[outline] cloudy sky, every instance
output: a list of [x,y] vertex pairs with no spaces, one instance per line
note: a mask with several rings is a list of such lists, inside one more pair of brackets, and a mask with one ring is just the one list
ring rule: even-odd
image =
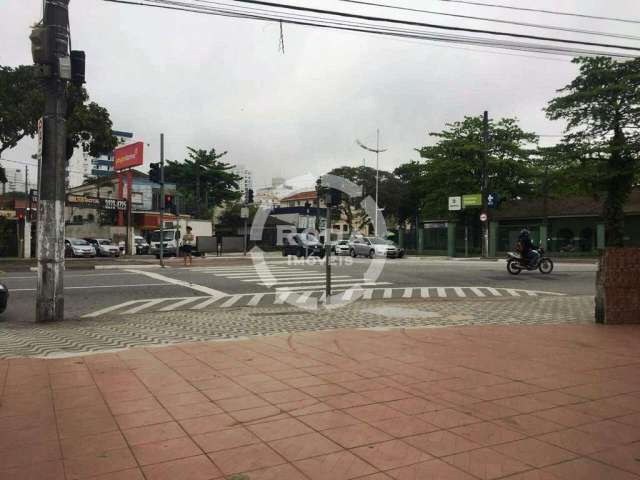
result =
[[[148,144],[146,163],[159,159],[159,134],[165,132],[167,158],[184,159],[186,146],[230,151],[226,161],[245,165],[254,172],[257,187],[267,184],[273,176],[291,177],[306,173],[318,174],[340,165],[374,164],[374,158],[356,146],[355,139],[374,145],[377,127],[387,152],[381,156],[381,168],[390,169],[417,156],[414,149],[429,142],[428,132],[441,130],[444,124],[488,109],[492,117],[517,116],[524,128],[547,136],[561,133],[563,125],[547,121],[541,110],[557,89],[569,82],[577,71],[568,58],[457,45],[284,25],[285,54],[279,50],[280,32],[278,24],[110,3],[100,0],[70,0],[72,48],[87,51],[87,87],[93,100],[108,108],[116,129],[130,131]],[[470,15],[625,34],[639,34],[635,24],[498,9],[433,0],[378,0],[378,3]],[[343,3],[338,0],[282,0],[287,3],[426,22],[633,45],[633,41],[535,29]],[[0,0],[0,65],[31,64],[29,26],[41,17],[41,0]],[[635,0],[541,0],[534,2],[494,0],[486,2],[588,14],[640,19],[640,2]],[[26,140],[3,156],[16,161],[28,160],[35,147],[32,140]],[[556,141],[556,137],[543,137],[544,144]]]

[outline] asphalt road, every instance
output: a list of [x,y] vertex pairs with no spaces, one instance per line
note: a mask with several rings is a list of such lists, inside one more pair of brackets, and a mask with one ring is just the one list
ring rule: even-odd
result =
[[[325,267],[323,263],[310,261],[302,264],[280,257],[269,257],[257,267],[250,259],[195,259],[193,267],[183,268],[175,264],[165,269],[128,267],[116,270],[72,270],[65,273],[65,309],[67,318],[98,318],[105,315],[125,315],[141,312],[224,308],[244,306],[258,306],[288,302],[293,298],[300,302],[321,296],[324,287]],[[353,259],[338,256],[332,269],[333,290],[339,293],[352,287],[359,288],[354,298],[408,298],[412,296],[432,297],[441,299],[480,298],[491,296],[525,297],[552,294],[591,295],[595,293],[595,264],[557,264],[554,272],[548,276],[537,272],[524,272],[517,276],[508,275],[504,262],[486,261],[456,261],[412,259],[386,260]],[[35,314],[36,276],[34,272],[14,273],[4,275],[3,281],[9,288],[11,295],[8,309],[0,318],[9,322],[32,321]]]

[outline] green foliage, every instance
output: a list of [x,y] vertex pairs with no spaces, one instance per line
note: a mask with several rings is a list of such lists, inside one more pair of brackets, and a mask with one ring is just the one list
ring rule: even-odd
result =
[[[37,121],[43,115],[45,99],[42,82],[35,75],[33,66],[23,65],[15,68],[0,66],[0,155],[5,150],[13,148],[25,137],[33,137],[37,132]],[[94,156],[111,151],[116,145],[116,139],[112,133],[112,124],[107,110],[94,102],[88,103],[89,98],[85,88],[69,85],[68,89],[67,140],[67,158],[71,157],[75,148],[79,146]],[[0,166],[0,184],[4,182],[4,171]]]
[[[447,129],[430,135],[438,140],[435,145],[422,147],[418,151],[424,160],[423,168],[410,167],[405,175],[413,186],[410,188],[415,192],[423,192],[423,213],[433,218],[445,218],[449,217],[448,206],[448,197],[479,193],[482,186],[482,169],[485,146],[483,135],[483,116],[472,117],[468,116],[462,121],[446,125]],[[532,150],[527,147],[537,141],[537,136],[533,133],[525,132],[519,127],[516,119],[504,118],[497,121],[489,120],[488,151],[487,168],[489,191],[498,192],[502,199],[512,199],[533,193],[535,189],[531,161]],[[411,177],[412,171],[418,175]]]
[[[244,226],[244,220],[241,216],[241,208],[245,207],[245,205],[241,203],[233,203],[233,204],[226,206],[220,217],[219,222],[222,226],[231,228],[234,231]],[[251,225],[254,217],[259,207],[255,205],[249,205],[249,216],[247,220],[249,226]]]
[[239,199],[242,194],[237,190],[240,177],[232,172],[232,165],[219,161],[227,152],[218,154],[213,147],[210,151],[188,147],[189,155],[183,162],[169,161],[165,164],[165,182],[176,183],[179,195],[183,198],[186,212],[198,217],[209,216],[211,208],[217,207],[226,202],[233,202]]
[[[402,184],[399,178],[391,172],[381,170],[377,173],[379,177],[378,200],[378,208],[384,208],[384,215],[388,228],[396,222],[402,201]],[[343,166],[332,170],[330,174],[343,177],[363,187],[364,198],[369,197],[375,201],[376,179],[376,172],[374,168],[362,166],[358,167]],[[363,198],[343,198],[340,208],[352,230],[364,228],[368,225],[373,225],[372,219],[363,211]]]
[[607,57],[581,57],[573,60],[580,68],[578,76],[568,85],[559,91],[560,95],[549,102],[546,111],[548,118],[555,120],[564,120],[567,125],[562,147],[567,153],[567,167],[573,171],[585,189],[605,193],[605,198],[603,215],[607,231],[607,244],[614,246],[622,246],[624,242],[624,208],[632,189],[640,181],[640,59],[619,62]]

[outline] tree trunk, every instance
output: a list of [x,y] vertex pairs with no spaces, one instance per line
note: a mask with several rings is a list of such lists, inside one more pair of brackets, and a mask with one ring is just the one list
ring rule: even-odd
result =
[[626,139],[620,126],[616,123],[614,130],[614,135],[611,141],[611,153],[608,164],[609,177],[607,181],[607,195],[604,203],[603,214],[606,231],[606,246],[619,247],[624,246],[624,207],[631,193],[633,184],[633,159],[625,152]]

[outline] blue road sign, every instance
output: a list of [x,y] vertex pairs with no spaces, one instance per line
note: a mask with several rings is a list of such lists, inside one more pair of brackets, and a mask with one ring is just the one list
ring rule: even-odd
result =
[[488,208],[497,208],[499,200],[499,198],[498,194],[494,193],[489,193],[487,196],[487,204]]

